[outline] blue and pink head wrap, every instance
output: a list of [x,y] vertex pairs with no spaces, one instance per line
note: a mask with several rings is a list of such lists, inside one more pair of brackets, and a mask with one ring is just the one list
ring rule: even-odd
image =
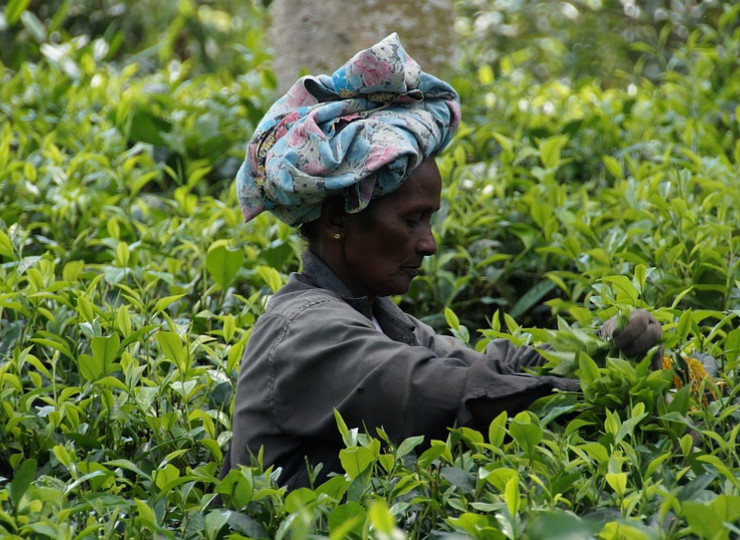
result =
[[247,222],[266,209],[291,226],[313,221],[319,217],[323,201],[330,196],[342,194],[345,199],[345,210],[350,214],[362,211],[372,199],[396,190],[419,164],[445,147],[450,141],[460,122],[459,96],[449,84],[421,70],[418,64],[404,50],[395,32],[372,47],[358,53],[333,75],[306,76],[298,80],[289,91],[270,108],[257,127],[248,145],[246,158],[237,175],[237,192],[244,216]]

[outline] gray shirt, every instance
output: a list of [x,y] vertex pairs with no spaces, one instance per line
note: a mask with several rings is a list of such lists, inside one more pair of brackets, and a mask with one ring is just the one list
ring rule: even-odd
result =
[[[532,347],[517,348],[504,339],[493,342],[480,354],[454,338],[436,334],[431,327],[402,311],[390,298],[380,298],[371,303],[367,298],[353,298],[338,277],[314,253],[304,253],[304,272],[292,274],[287,284],[270,299],[266,312],[253,327],[241,366],[235,397],[232,446],[224,468],[245,464],[264,447],[264,464],[283,468],[280,482],[291,488],[308,485],[307,464],[323,463],[323,474],[341,470],[339,452],[343,446],[333,412],[336,407],[349,427],[366,427],[373,436],[377,427],[382,427],[395,443],[416,434],[427,438],[445,438],[448,426],[471,425],[484,430],[494,416],[505,409],[512,415],[555,388],[576,389],[574,381],[545,376],[537,377],[521,373],[522,369],[542,363],[542,358]],[[371,320],[374,314],[383,331],[379,332]]]

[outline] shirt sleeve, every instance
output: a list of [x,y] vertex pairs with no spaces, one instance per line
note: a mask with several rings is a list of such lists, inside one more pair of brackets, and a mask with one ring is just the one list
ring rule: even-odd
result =
[[504,339],[495,340],[488,344],[483,353],[472,350],[458,339],[452,336],[439,335],[428,325],[413,317],[408,316],[415,326],[415,333],[420,344],[431,349],[441,356],[453,356],[463,359],[469,364],[479,361],[483,359],[492,370],[501,374],[521,373],[530,368],[543,365],[545,360],[535,348],[526,346],[518,347],[509,341]]
[[482,355],[446,338],[423,335],[417,347],[392,340],[374,328],[371,321],[350,307],[335,301],[318,301],[288,316],[270,314],[260,327],[258,340],[263,341],[269,375],[266,379],[269,388],[265,396],[271,403],[276,422],[284,432],[302,437],[337,439],[337,429],[333,413],[335,407],[350,427],[365,427],[374,434],[374,428],[382,426],[392,439],[398,441],[413,435],[425,435],[431,438],[445,438],[446,428],[458,423],[471,425],[484,420],[475,418],[477,408],[467,406],[481,401],[499,404],[497,408],[484,410],[481,414],[489,415],[507,405],[519,410],[553,389],[551,378],[515,373],[514,367],[520,364],[516,351],[503,348],[495,350],[505,356],[499,359]]

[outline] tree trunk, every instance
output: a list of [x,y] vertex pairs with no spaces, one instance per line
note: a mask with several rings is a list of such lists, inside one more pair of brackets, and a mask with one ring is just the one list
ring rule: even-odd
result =
[[271,9],[272,22],[270,36],[274,49],[274,65],[280,92],[286,91],[301,75],[325,73],[331,74],[358,51],[370,47],[394,31],[398,33],[406,51],[419,63],[424,71],[437,75],[451,63],[455,42],[455,8],[453,0],[272,0]]

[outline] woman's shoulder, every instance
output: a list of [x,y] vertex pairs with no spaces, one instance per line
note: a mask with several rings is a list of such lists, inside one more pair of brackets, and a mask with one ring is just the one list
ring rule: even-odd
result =
[[317,287],[303,278],[302,274],[293,274],[286,285],[281,288],[268,302],[266,314],[270,314],[291,320],[301,316],[307,312],[321,311],[325,310],[341,312],[345,310],[355,311],[338,293],[329,289]]

